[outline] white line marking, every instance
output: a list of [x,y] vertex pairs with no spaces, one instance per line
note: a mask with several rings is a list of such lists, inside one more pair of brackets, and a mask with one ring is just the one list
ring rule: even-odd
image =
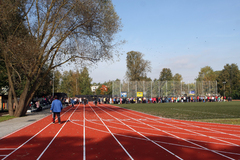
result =
[[97,106],[97,107],[109,115],[117,120],[121,123],[129,128],[143,137],[149,141],[153,143],[164,150],[171,154],[177,158],[183,160],[183,159],[172,152],[168,150],[154,141],[149,138],[141,133],[137,131],[128,125],[124,123],[119,119],[110,114],[106,111]]
[[[206,149],[201,149],[203,148],[189,146],[181,145],[173,143],[164,142],[160,141],[154,141],[158,143],[162,143],[164,144],[177,146],[182,147],[196,149],[200,150],[204,150]],[[114,135],[118,135],[119,136],[131,138],[141,140],[147,141],[146,139],[137,137],[130,136],[117,133],[113,133]],[[105,133],[109,133],[110,132],[98,129],[91,127],[86,126],[86,128],[87,128],[97,131]],[[240,155],[239,153],[236,153],[224,151],[217,151],[220,152],[230,154],[236,155]],[[83,126],[83,125],[73,122],[72,123],[79,126]],[[127,131],[129,131],[128,129]]]
[[55,139],[63,128],[67,123],[68,122],[70,118],[76,110],[78,107],[76,107],[76,108],[71,114],[68,119],[64,124],[63,126],[62,124],[62,127],[60,129],[51,141],[39,156],[37,159],[38,160],[40,159],[45,152]]
[[16,130],[17,131],[11,132],[13,133],[7,134],[7,135],[0,138],[0,140],[1,140],[19,131],[22,130],[27,127],[32,125],[45,118],[48,116],[50,115],[48,115],[44,117],[28,125]]
[[15,148],[0,148],[0,150],[13,150],[17,148]]
[[3,160],[10,156],[10,155],[19,149],[28,142],[35,137],[49,126],[52,124],[50,123],[46,126],[36,134],[30,138],[17,148],[13,151],[7,155],[7,156],[2,159]]
[[[234,136],[238,138],[240,138],[238,135],[234,134],[232,134],[220,131],[211,129],[204,127],[197,126],[190,124],[182,122],[178,122],[178,123],[182,123],[182,124],[194,127],[203,129],[212,131],[216,133],[216,132],[219,133],[229,135]],[[177,122],[177,121],[176,120],[176,122]]]
[[[19,149],[24,145],[29,142],[29,141],[35,137],[49,126],[53,123],[52,122],[50,123],[37,133],[26,141],[21,145],[13,151],[7,155],[7,156],[2,159],[3,160],[10,156],[12,154]],[[69,109],[63,114],[61,116],[68,112],[71,108]]]
[[91,106],[92,105],[89,105],[94,112],[104,125],[107,129],[109,132],[114,138],[121,147],[130,158],[131,159],[133,160],[132,156],[130,155],[124,147],[118,140],[107,126],[99,116],[94,110]]
[[86,145],[85,138],[86,140],[85,135],[85,119],[86,121],[85,116],[85,106],[84,104],[83,111],[83,160],[86,160]]
[[[206,143],[215,144],[227,146],[232,146],[234,145],[230,145],[225,143],[219,143],[206,141],[194,140],[194,139],[191,141]],[[115,128],[116,129],[130,132],[131,130],[124,129],[117,127],[113,127],[115,126],[119,124],[120,123],[112,122],[109,123],[113,123],[114,126],[111,126],[107,125],[111,128]],[[171,136],[161,135],[151,133],[145,132],[141,132],[148,135],[156,136],[165,137],[172,138]],[[168,131],[171,133],[183,134],[192,135],[192,136],[196,134],[190,134],[179,132]],[[148,129],[150,128],[143,127],[132,125],[130,125],[130,126],[143,129]],[[96,122],[90,121],[88,122],[90,122],[97,125],[103,125],[101,124]],[[154,125],[156,127],[160,127],[155,125]],[[136,121],[135,123],[137,123]],[[76,124],[75,122],[74,124]],[[234,140],[233,138],[232,140]]]
[[[218,140],[219,141],[220,141],[230,144],[230,145],[240,147],[238,144],[232,143],[221,139],[221,136],[220,139],[213,136],[208,136],[201,133],[199,133],[195,131],[188,129],[181,128],[176,126],[177,125],[173,125],[166,123],[165,123],[161,121],[156,121],[156,119],[152,119],[148,118],[146,119],[152,120],[159,123],[165,124],[169,126],[178,128],[179,129],[186,130],[186,131],[194,133],[200,135],[204,137],[206,137]],[[179,121],[181,122],[171,119],[171,122],[177,123],[181,123],[185,125],[184,126],[188,125],[191,126],[204,129],[209,130],[210,130],[216,133],[217,132],[224,134],[230,135],[233,136],[239,137],[239,136],[232,134],[224,133],[226,132],[217,131],[203,127],[196,126],[186,123]],[[132,114],[136,115],[137,114],[131,113]],[[137,115],[138,116],[142,117],[143,116]],[[159,119],[157,120],[161,120],[163,119]]]
[[181,130],[187,131],[193,133],[194,133],[201,136],[210,138],[220,141],[230,144],[234,146],[240,147],[239,146],[239,145],[233,143],[223,140],[217,138],[212,136],[208,136],[204,134],[200,133],[187,129],[182,128],[175,125],[170,124],[158,121],[155,120],[155,122],[163,124],[177,128]]
[[[207,148],[205,147],[190,141],[184,138],[179,137],[168,132],[155,127],[146,123],[140,121],[136,119],[121,113],[115,110],[109,108],[102,105],[104,107],[108,109],[118,113],[125,116],[126,117],[128,117],[139,122],[148,126],[157,130],[165,133],[170,135],[174,137],[182,140],[192,144],[200,147],[208,151],[210,151],[214,153],[229,159],[232,159],[233,160],[233,158],[229,157],[218,152]],[[138,115],[136,116],[142,117],[144,116]],[[128,111],[128,113],[133,114],[135,113],[132,113]],[[123,110],[125,110],[124,108]],[[146,118],[145,116],[144,118]]]

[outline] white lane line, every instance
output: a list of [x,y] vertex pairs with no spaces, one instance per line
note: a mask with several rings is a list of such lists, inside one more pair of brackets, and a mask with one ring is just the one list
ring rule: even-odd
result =
[[40,121],[48,116],[50,115],[48,115],[32,123],[17,130],[11,133],[6,135],[6,136],[1,137],[0,140],[1,140],[19,131],[24,129],[25,128],[34,124],[38,122],[39,121]]
[[[165,142],[161,141],[155,141],[155,142],[164,144],[176,146],[181,147],[195,149],[201,150],[205,150],[206,149],[201,149],[203,148],[189,146],[176,144],[174,143]],[[148,141],[145,138],[135,137],[127,135],[125,135],[117,133],[112,133],[115,135],[129,138],[141,140]],[[90,129],[104,133],[108,133],[110,132],[102,130],[95,128],[86,126],[86,128]],[[222,153],[237,155],[240,155],[240,153],[229,152],[225,151],[217,151]],[[84,126],[78,123],[72,122],[74,124],[80,126]],[[131,130],[127,130],[125,131],[129,131]],[[154,133],[153,135],[155,135]],[[156,136],[158,136],[157,134]],[[216,151],[218,150],[214,150]]]
[[[214,153],[226,158],[234,160],[233,158],[229,157],[218,152],[207,148],[196,143],[190,141],[184,138],[179,137],[166,131],[160,129],[148,124],[143,122],[131,117],[121,113],[117,111],[110,108],[106,107],[102,105],[104,107],[108,109],[118,113],[118,114],[125,115],[123,116],[128,117],[139,122],[148,126],[157,130],[165,133],[170,135],[174,137],[182,140],[197,146],[202,148],[206,150]],[[136,116],[142,117],[144,116],[138,115]],[[128,111],[128,113],[135,114],[133,113],[132,113]],[[146,118],[145,116],[144,118]],[[157,120],[156,122],[158,122]]]
[[[217,133],[225,134],[228,135],[233,136],[239,138],[240,138],[240,136],[233,134],[228,133],[217,130],[217,128],[215,128],[216,130],[211,129],[209,128],[197,126],[187,123],[183,122],[178,122],[179,123],[193,127],[198,128],[204,129],[210,131]],[[178,121],[175,121],[173,122],[177,122]]]
[[[204,134],[188,129],[182,128],[172,124],[170,124],[166,122],[166,123],[162,121],[158,121],[160,120],[162,119],[160,119],[158,120],[152,120],[155,122],[167,125],[172,127],[177,128],[181,130],[187,131],[201,136],[210,138],[226,143],[231,145],[234,146],[240,147],[239,145],[231,142],[220,139],[212,136],[208,136]],[[128,112],[130,113],[137,116],[142,117],[144,116],[138,115],[134,113]],[[171,120],[173,121],[171,122],[177,123],[178,121]],[[149,120],[151,120],[150,117]]]
[[85,115],[85,106],[84,104],[83,111],[83,160],[86,160],[86,147],[85,138],[86,140],[85,135],[85,124],[86,120]]
[[[212,129],[211,130],[215,131],[213,132],[219,132],[224,134],[224,133],[228,135],[235,136],[236,136],[238,139],[240,135],[236,134],[232,134],[220,131],[219,130],[226,130],[226,128],[227,127],[228,129],[227,130],[230,131],[240,132],[239,130],[235,131],[237,130],[229,130],[229,128],[233,129],[238,129],[240,128],[236,126],[238,125],[227,124],[223,124],[213,123],[205,122],[189,121],[189,123],[185,122],[177,121],[174,119],[159,117],[154,115],[146,114],[148,113],[138,112],[144,114],[158,118],[159,121],[160,119],[162,123],[164,120],[166,123],[170,121],[171,122],[185,123],[191,125],[190,122],[191,123],[195,123],[200,126],[197,126],[198,127],[201,128],[201,126],[213,127],[216,127],[216,125],[221,125],[220,127],[222,128],[215,128],[213,129],[217,129],[217,131]],[[129,113],[142,117],[144,117],[137,114],[139,113],[136,111],[124,108],[121,109],[125,110],[130,111]],[[153,120],[157,120],[158,119],[149,118],[146,119]],[[115,107],[113,108],[120,108],[117,106],[112,105],[110,105]],[[219,138],[226,139],[225,137],[217,137]],[[204,131],[202,132],[206,132],[208,133],[210,132]],[[185,125],[179,125],[182,126],[187,126]],[[196,127],[196,126],[192,125],[192,126]],[[132,113],[133,112],[135,113]]]
[[7,155],[7,156],[2,159],[3,160],[10,156],[10,155],[19,149],[24,145],[34,138],[35,137],[49,126],[52,124],[50,123],[41,130],[33,136],[26,141],[21,145],[13,151]]
[[15,148],[0,148],[0,150],[13,150],[17,148]]
[[[10,156],[12,154],[23,146],[27,143],[32,139],[42,132],[44,130],[49,126],[53,123],[52,122],[50,123],[37,133],[26,141],[18,147],[13,151],[7,155],[7,156],[2,159],[3,160]],[[63,114],[61,116],[68,112],[71,108],[69,109]]]
[[[218,140],[221,139],[229,140],[240,141],[240,139],[235,139],[231,138],[221,137],[211,136],[212,139],[217,138]],[[225,145],[229,145],[230,144],[225,144],[227,142],[225,141],[224,141],[225,143],[223,144],[224,143],[218,143],[205,141],[193,140],[194,141],[201,142],[210,143],[217,144]],[[163,120],[163,118],[149,118],[147,119],[137,119],[140,120]],[[192,134],[179,132],[170,131],[170,133],[185,134],[191,135],[195,135],[196,134]],[[94,119],[90,119],[88,120],[87,118],[87,121],[91,122],[95,121],[99,121],[100,120]],[[102,119],[105,121],[107,120],[108,121],[116,121],[113,119]],[[131,119],[119,119],[122,121],[128,120],[128,121]],[[162,128],[171,128],[173,127],[169,127],[165,126]],[[203,132],[205,132],[209,133],[209,131],[204,131],[200,130]],[[179,124],[181,125],[177,125],[180,126],[187,126],[185,125]],[[174,120],[170,120],[170,122],[175,122]],[[143,127],[135,126],[133,127],[137,127],[141,128]],[[153,126],[158,127],[157,125],[153,125]],[[199,130],[193,130],[197,132]],[[136,122],[130,122],[133,123],[138,123]],[[210,136],[206,136],[209,138],[210,138]],[[233,146],[231,143],[230,146]],[[216,132],[212,132],[210,133],[214,133]],[[113,123],[115,122],[110,122]],[[148,128],[143,128],[146,129]],[[154,117],[156,117],[155,115]],[[176,122],[178,122],[177,120]],[[181,123],[180,121],[179,123]],[[229,143],[228,141],[227,143]]]
[[94,112],[104,125],[107,129],[109,132],[121,147],[130,158],[131,159],[133,160],[132,156],[130,155],[124,147],[118,140],[107,126],[95,111],[91,106],[92,105],[89,105]]
[[121,120],[110,114],[106,111],[97,106],[97,107],[112,117],[117,120],[121,123],[129,128],[133,131],[137,133],[146,139],[150,142],[154,143],[156,145],[169,153],[179,159],[183,160],[183,159],[167,149],[157,143],[141,133],[137,131],[128,125],[121,121]]
[[37,159],[38,160],[40,159],[45,152],[55,139],[63,128],[67,123],[70,119],[70,118],[76,110],[78,107],[76,107],[76,108],[71,114],[68,119],[64,124],[63,126],[62,124],[62,127],[60,129],[51,141],[39,156]]
[[[195,140],[193,139],[192,141],[204,143],[215,144],[226,146],[233,146],[225,143],[221,143],[213,142],[205,141]],[[113,127],[115,126],[119,124],[120,123],[112,122],[109,123],[113,123],[114,126],[107,125],[111,128],[112,128],[116,129],[130,132],[131,130],[124,129],[117,127]],[[146,135],[157,136],[164,137],[173,138],[170,136],[160,135],[146,132],[141,132]],[[191,135],[193,136],[196,134],[189,134],[180,132],[176,132],[170,131],[170,133],[183,134]],[[149,128],[143,127],[133,125],[129,125],[136,128],[139,128],[149,130]],[[103,125],[101,124],[96,122],[90,121],[88,122],[90,122],[97,125]],[[160,127],[158,126],[154,125],[156,126],[154,127]],[[135,123],[137,123],[136,121]]]
[[179,127],[175,125],[169,124],[167,123],[154,120],[155,122],[167,125],[173,127],[177,128],[181,130],[187,131],[201,136],[211,138],[225,143],[230,144],[230,145],[239,147],[240,146],[234,143],[229,142],[215,137],[206,135],[195,131],[189,130],[191,129],[186,129]]
[[[39,121],[40,121],[50,115],[46,115],[46,116],[32,123],[17,130],[7,135],[0,138],[0,140],[1,140],[19,131],[24,129],[25,128],[34,124],[38,122]],[[66,111],[67,112],[69,109]],[[65,114],[65,113],[64,112],[64,114]]]

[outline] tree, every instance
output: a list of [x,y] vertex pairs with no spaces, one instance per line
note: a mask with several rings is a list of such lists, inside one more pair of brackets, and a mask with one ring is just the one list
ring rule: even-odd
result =
[[69,94],[68,95],[68,96],[73,97],[76,95],[88,95],[92,94],[91,89],[91,84],[92,78],[89,77],[89,75],[87,67],[84,67],[80,73],[78,70],[75,72],[71,71],[65,71],[61,77],[61,82],[59,91],[62,92]]
[[143,54],[140,52],[132,51],[127,53],[126,62],[127,60],[127,67],[126,76],[129,81],[139,81],[145,77],[148,72],[151,72],[151,65],[150,61],[146,60],[143,59],[144,54]]
[[[113,58],[113,53],[115,45],[113,42],[115,34],[120,31],[120,20],[110,0],[106,0],[102,1],[96,0],[85,1],[65,0],[60,1],[56,0],[39,1],[31,0],[25,1],[1,1],[0,8],[1,12],[0,25],[5,25],[3,33],[10,32],[7,36],[0,38],[0,44],[8,76],[9,85],[11,89],[10,95],[13,95],[16,108],[14,115],[19,116],[25,115],[29,104],[34,95],[39,87],[44,81],[50,71],[64,64],[75,62],[78,64],[84,64],[93,63],[97,60],[108,60]],[[13,75],[18,78],[18,82],[22,88],[22,92],[18,101],[17,96],[14,86],[16,81],[13,81]],[[26,26],[28,32],[19,36],[17,34],[22,26]],[[15,21],[13,17],[8,15],[14,15],[16,11],[23,17]],[[11,31],[5,26],[15,26]],[[18,25],[12,25],[14,21]]]
[[170,69],[168,68],[163,68],[161,72],[160,71],[160,75],[159,80],[162,81],[171,81],[172,79],[172,73]]
[[[24,89],[22,89],[25,84],[24,80],[25,76],[21,73],[16,72],[15,68],[19,68],[20,66],[15,63],[9,63],[9,60],[12,60],[13,56],[12,52],[8,58],[5,53],[6,51],[5,47],[8,41],[8,37],[10,40],[13,35],[18,39],[28,35],[28,30],[27,30],[25,25],[20,22],[24,21],[23,15],[22,13],[24,9],[24,1],[20,1],[10,0],[8,1],[1,1],[0,4],[0,8],[1,12],[0,17],[0,54],[0,62],[2,67],[1,68],[2,72],[1,73],[2,77],[1,77],[4,87],[8,88],[8,110],[10,115],[14,115],[14,113],[12,99],[13,94],[15,97],[20,94],[23,90]],[[18,61],[18,59],[14,59],[13,61]],[[13,84],[10,87],[9,83]],[[5,66],[8,64],[10,67]],[[7,74],[7,80],[5,79]],[[24,83],[19,83],[19,81]],[[8,83],[6,87],[6,82]]]
[[[230,96],[234,98],[235,99],[239,99],[240,97],[240,72],[238,68],[237,64],[230,64],[232,65],[227,64],[223,67],[225,68],[222,70],[217,78],[218,84],[218,89],[222,96],[223,95],[224,95],[224,90],[226,94],[225,94],[226,96]],[[225,86],[225,91],[224,88],[224,84]],[[226,82],[225,84],[222,82]]]
[[91,86],[92,78],[89,77],[88,69],[85,67],[84,67],[80,74],[78,82],[79,82],[80,92],[81,95],[90,95],[92,94],[91,90]]
[[198,77],[195,79],[198,81],[216,81],[217,75],[210,66],[208,66],[201,68],[201,72],[200,70]]
[[60,91],[61,92],[65,93],[70,97],[74,96],[73,95],[73,83],[72,79],[73,75],[73,73],[70,69],[70,71],[64,71],[62,75],[61,76]]
[[181,77],[183,76],[178,73],[177,73],[173,76],[172,80],[174,81],[178,81],[178,82],[182,81],[183,78]]

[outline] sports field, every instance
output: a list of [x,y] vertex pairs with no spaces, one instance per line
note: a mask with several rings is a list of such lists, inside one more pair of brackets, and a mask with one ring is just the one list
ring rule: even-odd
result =
[[[64,108],[61,117],[62,124],[51,124],[52,119],[51,115],[37,121],[4,137],[0,138],[0,159],[5,160],[17,159],[18,160],[47,159],[56,160],[54,159],[93,160],[97,159],[102,160],[112,160],[116,159],[131,160],[160,160],[187,159],[191,160],[236,159],[240,159],[240,129],[239,125],[222,124],[199,122],[166,118],[160,117],[107,104],[103,104],[95,106],[92,102],[85,106],[81,104]],[[161,109],[166,117],[172,115],[177,116],[180,110],[185,111],[184,119],[192,119],[189,117],[196,117],[192,113],[204,112],[200,115],[207,115],[203,113],[209,110],[208,115],[214,115],[214,109],[210,109],[212,104],[204,109],[198,110],[191,108],[191,105],[198,105],[193,103],[189,104],[151,104],[151,107],[140,104],[135,104],[121,105],[127,107],[133,107],[153,113],[162,114],[155,108]],[[217,117],[226,117],[227,114],[222,108],[220,112],[215,112]],[[233,107],[239,103],[231,103]],[[237,117],[237,112],[231,114]],[[180,119],[179,116],[174,118]]]

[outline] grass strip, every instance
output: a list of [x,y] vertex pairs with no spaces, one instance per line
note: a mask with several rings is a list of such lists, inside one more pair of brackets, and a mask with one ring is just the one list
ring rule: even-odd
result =
[[6,115],[2,115],[4,116],[0,116],[0,122],[4,121],[15,118],[14,116]]

